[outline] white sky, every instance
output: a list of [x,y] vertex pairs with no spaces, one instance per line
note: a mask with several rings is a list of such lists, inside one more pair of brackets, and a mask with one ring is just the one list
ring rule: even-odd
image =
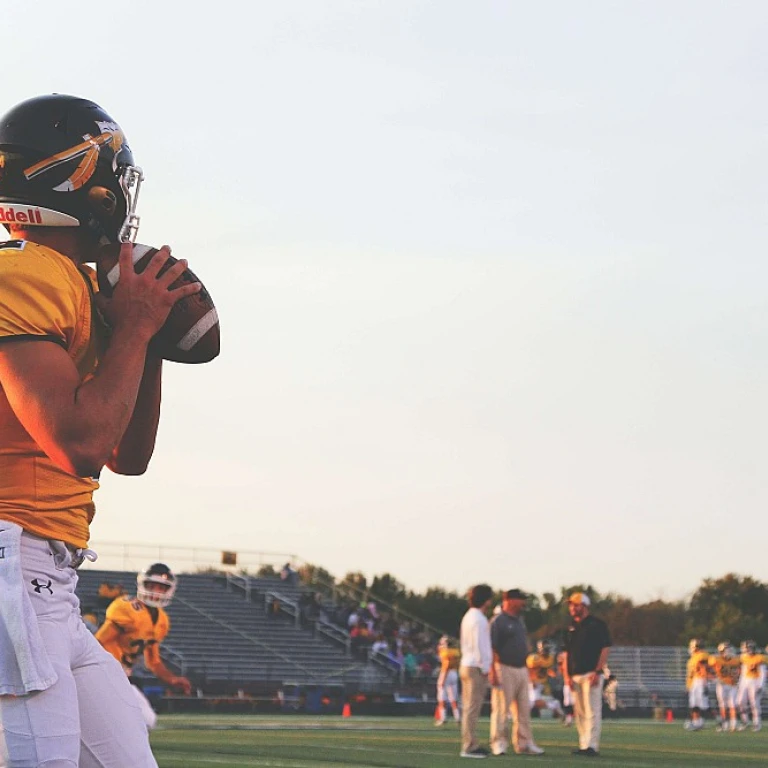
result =
[[185,3],[139,1],[76,15],[58,0],[34,3],[4,8],[2,111],[27,97],[55,91],[93,98],[120,123],[148,179],[142,189],[140,243],[169,243],[207,283],[222,316],[222,356],[207,367],[168,365],[162,427],[153,465],[143,479],[104,477],[92,533],[94,543],[122,541],[293,552],[334,572],[392,573],[414,590],[434,584],[460,590],[477,581],[541,592],[582,581],[642,599],[683,597],[707,577],[733,570],[768,580],[765,531],[768,338],[766,241],[768,237],[768,3],[727,0],[562,2],[372,0],[218,1],[204,14]]

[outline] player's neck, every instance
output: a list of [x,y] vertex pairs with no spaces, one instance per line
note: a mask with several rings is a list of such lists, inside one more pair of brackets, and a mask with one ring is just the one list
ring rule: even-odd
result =
[[76,264],[93,261],[93,255],[96,245],[91,237],[80,227],[70,228],[66,227],[34,227],[26,230],[18,228],[11,233],[15,239],[22,239],[42,245],[56,251],[70,259]]

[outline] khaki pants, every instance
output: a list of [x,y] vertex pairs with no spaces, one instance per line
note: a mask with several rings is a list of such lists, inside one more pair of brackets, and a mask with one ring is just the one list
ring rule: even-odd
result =
[[598,752],[601,732],[602,712],[602,693],[603,677],[599,676],[596,685],[589,684],[590,674],[572,676],[572,690],[574,705],[574,717],[579,739],[579,749],[586,749],[590,747]]
[[515,751],[523,750],[533,743],[530,719],[529,678],[527,668],[516,668],[501,664],[495,665],[500,685],[491,689],[491,718],[490,739],[492,751],[496,754],[506,752],[509,746],[509,715],[513,719],[512,735],[512,744]]
[[470,667],[460,666],[460,677],[462,685],[462,752],[468,752],[480,746],[477,740],[477,724],[484,701],[488,685],[487,676],[477,667]]

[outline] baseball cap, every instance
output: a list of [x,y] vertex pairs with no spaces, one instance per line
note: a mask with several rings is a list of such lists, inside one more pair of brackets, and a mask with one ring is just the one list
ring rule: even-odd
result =
[[591,602],[589,596],[582,592],[576,592],[570,595],[567,602],[572,604],[589,606]]
[[528,595],[519,589],[515,588],[506,591],[502,594],[504,599],[510,599],[527,600]]

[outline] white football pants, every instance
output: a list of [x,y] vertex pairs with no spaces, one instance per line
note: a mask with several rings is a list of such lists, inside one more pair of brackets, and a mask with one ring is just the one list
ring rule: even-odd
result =
[[[101,646],[82,621],[76,594],[77,572],[72,566],[73,554],[59,542],[50,542],[20,531],[19,526],[0,520],[0,569],[17,568],[20,594],[3,598],[0,619],[9,635],[25,630],[20,610],[7,610],[8,605],[20,606],[30,600],[34,612],[30,620],[37,623],[43,647],[31,646],[33,654],[50,662],[58,679],[46,689],[22,695],[0,697],[0,712],[12,768],[158,768],[149,745],[147,731],[136,696],[119,662]],[[0,684],[15,681],[12,660],[6,656],[7,668],[0,668]]]

